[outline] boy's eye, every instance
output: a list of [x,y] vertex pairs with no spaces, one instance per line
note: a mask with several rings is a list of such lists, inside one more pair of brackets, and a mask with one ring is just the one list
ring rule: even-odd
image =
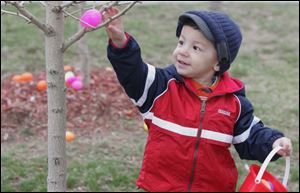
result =
[[193,46],[193,49],[196,51],[201,51],[201,48],[197,46]]
[[178,43],[179,45],[183,45],[184,42],[181,40],[179,40]]

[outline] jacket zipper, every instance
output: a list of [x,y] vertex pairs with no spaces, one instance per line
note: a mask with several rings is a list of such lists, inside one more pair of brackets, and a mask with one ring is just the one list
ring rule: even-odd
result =
[[196,143],[195,148],[193,159],[193,163],[192,168],[190,179],[188,187],[188,192],[192,191],[191,190],[194,178],[196,165],[197,161],[198,149],[199,149],[200,139],[202,131],[202,124],[205,112],[206,102],[207,99],[201,99],[202,103],[201,108],[201,115],[200,119],[199,130],[197,132],[197,139]]

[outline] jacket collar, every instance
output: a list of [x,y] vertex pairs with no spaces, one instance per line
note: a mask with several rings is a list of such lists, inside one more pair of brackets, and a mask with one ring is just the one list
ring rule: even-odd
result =
[[223,75],[221,75],[219,84],[217,88],[215,90],[213,94],[214,96],[217,95],[233,93],[239,93],[243,95],[244,95],[244,83],[240,80],[230,76],[230,75],[227,70],[223,73]]
[[[210,97],[232,93],[238,94],[241,95],[245,95],[245,91],[243,82],[240,80],[230,76],[230,75],[227,70],[221,75],[220,80],[218,85],[216,88],[213,93],[211,93]],[[183,83],[187,86],[194,92],[196,93],[196,91],[192,83],[191,79],[183,77],[182,76],[178,74],[174,65],[172,65],[167,68],[167,70],[171,73],[172,73],[174,77],[178,82],[182,82]]]

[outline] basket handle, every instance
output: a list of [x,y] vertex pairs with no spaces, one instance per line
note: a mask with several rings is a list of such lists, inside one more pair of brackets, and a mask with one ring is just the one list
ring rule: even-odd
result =
[[[255,183],[258,184],[261,182],[261,179],[267,167],[267,166],[272,158],[282,147],[281,146],[277,146],[272,150],[266,158],[261,167],[255,179]],[[285,187],[287,187],[287,183],[289,175],[290,169],[290,156],[286,157],[286,164],[284,177],[282,183]]]

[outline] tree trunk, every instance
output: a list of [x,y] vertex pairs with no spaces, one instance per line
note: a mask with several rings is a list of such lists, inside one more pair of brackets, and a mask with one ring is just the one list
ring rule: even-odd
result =
[[46,77],[48,86],[47,90],[48,110],[48,170],[47,187],[49,192],[66,192],[66,150],[65,133],[66,111],[65,85],[63,63],[63,53],[61,49],[64,38],[64,19],[63,12],[54,7],[64,3],[61,1],[46,1],[46,25],[52,26],[55,32],[53,36],[46,35],[45,42],[46,68]]
[[[78,45],[79,63],[81,76],[84,86],[84,87],[88,87],[90,82],[90,57],[89,50],[87,45],[86,36],[84,36],[78,41]],[[82,15],[84,13],[84,9],[86,2],[84,2],[77,5],[80,7]],[[79,25],[79,29],[81,29],[82,28],[80,24]]]

